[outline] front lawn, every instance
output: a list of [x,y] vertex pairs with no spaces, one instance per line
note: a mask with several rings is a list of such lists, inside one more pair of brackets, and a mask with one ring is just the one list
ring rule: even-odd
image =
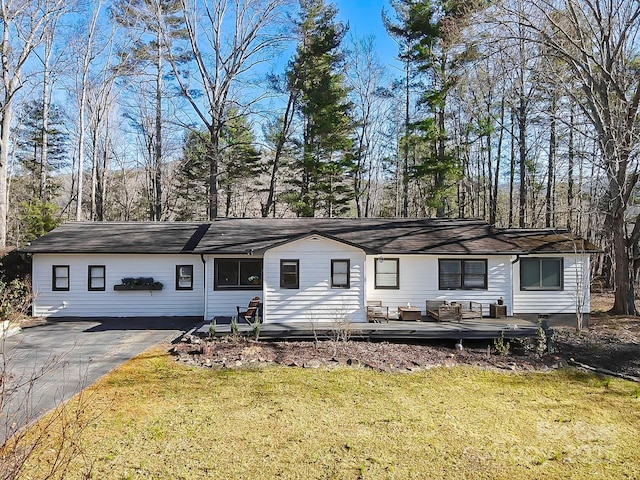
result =
[[[64,479],[81,478],[88,469],[95,479],[273,479],[358,479],[457,478],[476,479],[585,478],[640,478],[640,388],[639,384],[567,371],[522,374],[483,370],[470,367],[438,368],[418,373],[391,374],[350,367],[314,370],[275,366],[258,370],[214,370],[182,366],[160,349],[145,353],[103,379],[84,394],[82,418],[91,420],[79,441],[72,469]],[[42,471],[51,463],[60,441],[53,435],[39,449],[21,478],[42,478]],[[66,436],[74,426],[66,424]]]

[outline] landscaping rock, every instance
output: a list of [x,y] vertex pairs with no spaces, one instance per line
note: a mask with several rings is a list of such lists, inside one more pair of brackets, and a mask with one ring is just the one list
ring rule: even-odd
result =
[[492,340],[484,342],[465,340],[463,350],[456,350],[452,341],[434,341],[427,344],[410,344],[351,340],[346,342],[324,341],[291,341],[275,342],[250,340],[240,337],[234,339],[206,340],[195,339],[190,335],[185,335],[182,342],[170,347],[170,351],[182,363],[207,367],[240,368],[276,364],[314,369],[325,368],[366,367],[377,371],[400,372],[414,372],[436,367],[449,367],[463,364],[512,371],[543,371],[567,367],[569,359],[573,359],[573,365],[583,364],[604,371],[609,371],[630,377],[640,377],[640,319],[603,316],[591,316],[590,328],[579,332],[567,327],[556,328],[554,334],[556,353],[537,357],[535,349],[512,348],[506,355],[496,355]]
[[319,360],[315,360],[315,359],[304,363],[303,366],[303,368],[317,369],[321,367],[321,364]]

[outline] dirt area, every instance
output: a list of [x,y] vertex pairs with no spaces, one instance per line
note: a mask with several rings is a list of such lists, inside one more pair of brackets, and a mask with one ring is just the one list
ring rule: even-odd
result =
[[[177,360],[188,364],[214,368],[250,368],[273,364],[313,368],[347,365],[384,371],[416,371],[439,366],[472,365],[486,368],[519,371],[543,371],[571,364],[594,369],[603,373],[609,372],[640,382],[640,318],[613,317],[597,311],[592,315],[590,327],[578,333],[572,328],[564,327],[555,329],[552,353],[541,353],[546,343],[545,338],[535,338],[503,345],[499,342],[466,342],[461,346],[452,341],[426,342],[418,344],[329,340],[315,342],[274,342],[256,341],[244,338],[210,340],[189,336],[172,348]],[[604,310],[611,299],[605,296],[594,298],[594,310]]]

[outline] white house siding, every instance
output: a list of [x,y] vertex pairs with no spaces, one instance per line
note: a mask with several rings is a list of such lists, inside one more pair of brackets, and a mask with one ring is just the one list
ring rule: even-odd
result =
[[520,263],[516,261],[513,265],[514,289],[514,300],[513,309],[515,315],[534,314],[538,315],[567,314],[575,315],[578,301],[582,302],[584,313],[590,313],[590,286],[589,282],[590,258],[588,254],[566,255],[554,255],[533,255],[529,257],[564,257],[564,266],[563,289],[559,291],[520,291]]
[[[34,254],[32,272],[35,297],[33,316],[70,317],[89,317],[170,316],[203,316],[203,263],[198,255],[95,254]],[[163,284],[163,289],[156,291],[114,291],[113,286],[120,283],[123,277],[152,277]],[[88,291],[88,265],[104,265],[106,270],[105,291]],[[175,285],[176,265],[194,265],[193,290],[176,290]],[[70,277],[69,291],[52,291],[52,265],[68,265]]]
[[[366,312],[364,306],[365,280],[364,276],[365,256],[363,250],[319,236],[311,236],[276,247],[266,252],[264,256],[265,287],[264,310],[265,323],[296,321],[333,322],[345,319],[355,322],[366,322]],[[299,259],[299,289],[280,289],[280,263],[281,259]],[[331,288],[331,259],[350,261],[350,289]]]
[[[483,303],[483,315],[489,315],[489,304],[495,303],[501,296],[506,302],[508,315],[511,314],[510,300],[511,296],[511,257],[506,255],[500,256],[469,256],[401,255],[386,254],[380,255],[368,256],[366,262],[366,274],[367,278],[366,295],[366,300],[382,301],[383,305],[388,306],[390,314],[396,312],[398,306],[405,306],[410,303],[412,307],[419,307],[425,315],[425,300],[470,301]],[[438,269],[438,259],[476,259],[487,260],[488,276],[488,290],[439,290]],[[399,289],[375,289],[375,271],[374,262],[379,261],[380,257],[387,259],[399,258]]]

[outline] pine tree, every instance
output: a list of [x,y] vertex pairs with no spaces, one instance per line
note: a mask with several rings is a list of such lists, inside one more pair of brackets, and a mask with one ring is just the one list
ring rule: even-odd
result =
[[287,198],[297,215],[307,217],[323,213],[327,216],[344,214],[353,195],[351,189],[346,188],[347,173],[353,164],[353,157],[349,153],[353,145],[354,123],[351,117],[352,104],[348,99],[348,90],[342,70],[344,61],[340,46],[348,27],[336,21],[337,9],[332,5],[326,5],[324,0],[301,0],[301,17],[298,24],[300,39],[296,54],[289,71],[289,87],[297,96],[297,112],[302,121],[301,153],[295,165],[300,173],[300,179],[291,182],[298,190]]
[[183,153],[178,166],[177,179],[177,191],[178,203],[176,211],[176,221],[188,221],[203,220],[207,218],[206,208],[208,193],[207,132],[191,130],[185,137],[183,149]]
[[[425,192],[424,199],[428,207],[435,208],[437,217],[448,214],[447,195],[460,174],[459,163],[447,143],[446,119],[447,97],[458,81],[457,70],[474,52],[469,48],[456,49],[456,40],[462,24],[474,7],[474,2],[433,0],[397,0],[392,2],[400,23],[395,25],[386,18],[387,31],[402,41],[401,57],[406,63],[407,112],[406,117],[406,132],[403,139],[405,174],[405,197],[407,193],[407,177],[420,181]],[[426,107],[429,115],[419,120],[409,121],[408,101],[411,63],[418,72],[425,75],[427,81],[419,101],[422,107]],[[414,165],[409,165],[409,153],[411,149],[415,159]],[[404,210],[406,215],[406,197]]]
[[[226,193],[225,216],[242,215],[248,206],[247,203],[253,199],[252,194],[258,195],[260,191],[258,178],[261,172],[261,155],[256,146],[255,136],[249,125],[248,117],[238,114],[237,109],[231,109],[224,118],[224,127],[221,137],[221,158],[218,185]],[[207,218],[207,212],[204,208],[208,193],[208,147],[210,143],[209,131],[192,131],[187,135],[178,169],[178,201],[177,220],[202,220]],[[235,199],[238,204],[244,203],[237,209],[232,209]],[[248,191],[252,195],[245,195]]]
[[47,154],[43,157],[43,140],[44,136],[43,123],[43,101],[34,100],[24,106],[23,111],[19,113],[20,123],[17,129],[16,142],[17,149],[16,156],[25,178],[26,185],[37,199],[45,202],[54,198],[60,185],[51,175],[51,174],[69,165],[68,152],[68,135],[64,130],[64,116],[59,107],[55,105],[50,106],[47,130]]
[[258,194],[260,188],[257,188],[261,157],[260,152],[255,145],[255,136],[250,127],[247,116],[238,114],[237,109],[232,109],[227,115],[227,119],[222,133],[223,151],[221,170],[219,185],[226,193],[225,216],[230,217],[233,198],[241,196],[246,192],[251,193],[245,201],[252,200],[252,194]]

